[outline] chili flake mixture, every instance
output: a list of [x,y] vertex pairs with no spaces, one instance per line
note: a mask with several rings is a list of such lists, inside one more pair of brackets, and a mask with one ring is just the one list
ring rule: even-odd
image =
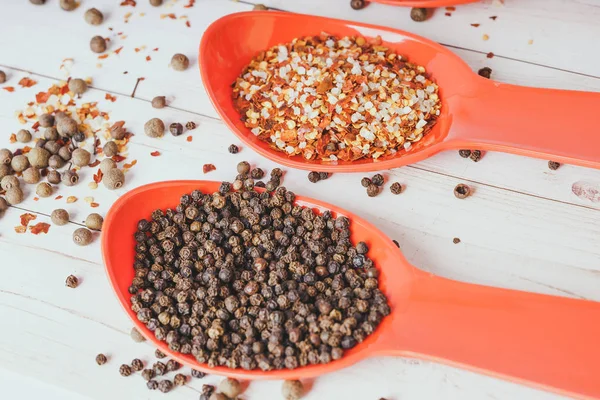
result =
[[408,62],[406,58],[381,45],[381,38],[370,40],[361,37],[338,38],[323,34],[293,40],[289,43],[276,46],[256,56],[233,84],[233,101],[246,126],[262,140],[269,142],[272,147],[289,155],[302,155],[306,160],[350,161],[366,158],[376,159],[394,155],[397,151],[410,148],[411,144],[419,141],[431,129],[440,113],[441,102],[438,96],[438,87],[429,77],[424,67]]

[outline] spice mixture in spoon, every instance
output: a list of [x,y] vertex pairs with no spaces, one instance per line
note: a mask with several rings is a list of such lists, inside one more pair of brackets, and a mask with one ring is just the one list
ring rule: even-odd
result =
[[240,113],[245,124],[254,135],[267,142],[275,149],[291,155],[301,155],[308,160],[334,161],[338,160],[351,161],[363,158],[376,159],[394,155],[397,151],[410,148],[411,143],[419,141],[433,127],[441,108],[437,85],[429,78],[424,67],[413,64],[381,44],[381,39],[368,40],[362,37],[337,38],[323,34],[296,39],[289,43],[273,47],[255,57],[233,84],[234,105]]

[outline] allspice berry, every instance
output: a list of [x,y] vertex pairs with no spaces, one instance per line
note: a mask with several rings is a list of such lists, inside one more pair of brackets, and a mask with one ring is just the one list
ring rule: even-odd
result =
[[108,171],[114,168],[117,168],[117,163],[113,160],[110,158],[106,158],[99,164],[99,168],[105,176],[108,172]]
[[0,213],[1,213],[7,210],[9,206],[7,201],[2,197],[0,197]]
[[68,117],[68,115],[63,111],[56,111],[54,115],[56,124],[57,123],[63,118]]
[[466,185],[461,183],[457,185],[454,189],[454,195],[459,199],[463,199],[469,196],[471,191],[469,186]]
[[114,125],[110,130],[110,132],[112,139],[117,140],[121,140],[125,138],[127,132],[125,128],[121,126],[118,125]]
[[74,135],[74,134],[78,132],[78,126],[77,122],[73,119],[69,117],[65,117],[60,119],[57,123],[57,130],[60,136],[65,137],[70,137]]
[[22,190],[17,186],[13,187],[12,187],[6,191],[5,196],[6,201],[11,205],[16,205],[22,202],[24,198],[24,196]]
[[112,141],[108,141],[103,147],[103,154],[107,157],[112,157],[118,154],[118,147],[116,143]]
[[0,180],[6,176],[12,174],[12,170],[10,166],[11,165],[4,164],[0,164]]
[[21,155],[14,156],[12,159],[11,164],[12,169],[16,172],[22,172],[29,167],[30,163],[28,158],[27,157],[27,156],[21,154]]
[[3,177],[1,181],[0,182],[0,186],[3,190],[7,191],[12,188],[15,187],[20,187],[20,183],[17,177],[13,175],[9,175],[4,177]]
[[74,0],[60,0],[59,3],[61,8],[66,11],[71,11],[77,8],[77,2]]
[[99,231],[101,230],[103,222],[103,217],[100,215],[96,213],[91,213],[86,219],[85,224],[88,229]]
[[59,184],[61,181],[61,173],[55,170],[52,170],[48,172],[47,179],[49,183],[54,184]]
[[53,192],[53,188],[50,184],[45,182],[40,182],[36,188],[36,193],[39,197],[44,198],[50,197],[51,196]]
[[157,96],[153,98],[151,104],[153,108],[160,109],[164,108],[166,105],[166,100],[165,96]]
[[302,383],[298,380],[285,380],[282,386],[282,395],[285,400],[299,400],[303,396],[304,392],[304,388]]
[[46,142],[43,147],[45,149],[53,155],[58,154],[59,151],[62,146],[61,145],[61,144],[56,141],[52,140],[50,140]]
[[53,224],[60,226],[66,225],[69,221],[69,214],[66,210],[62,209],[55,209],[51,214],[51,220]]
[[31,141],[32,140],[32,136],[29,130],[22,129],[17,132],[16,137],[17,141],[21,143],[27,143]]
[[5,149],[0,149],[0,164],[10,164],[13,157],[13,156],[12,152],[8,149],[3,148]]
[[72,157],[72,153],[68,146],[64,146],[60,149],[59,150],[58,155],[65,161],[70,161]]
[[90,44],[90,48],[93,52],[97,53],[101,53],[105,52],[107,47],[106,42],[106,40],[101,36],[95,36],[91,39]]
[[250,170],[250,164],[246,161],[242,161],[237,164],[237,172],[240,174],[248,174]]
[[145,134],[150,137],[155,138],[163,136],[165,130],[165,126],[162,120],[158,118],[153,118],[145,123],[144,128]]
[[73,92],[74,94],[79,95],[80,95],[87,91],[88,87],[87,84],[83,79],[75,78],[76,79],[71,79],[68,84],[69,90]]
[[47,113],[43,113],[45,114],[41,114],[38,118],[39,125],[45,128],[51,127],[54,125],[55,119],[53,115]]
[[4,71],[0,70],[0,84],[5,83],[6,81],[6,75]]
[[163,0],[150,0],[150,4],[153,6],[157,7],[162,5],[163,4]]
[[92,8],[87,10],[84,14],[84,19],[88,24],[93,25],[100,25],[103,21],[103,15],[99,10],[95,8]]
[[238,380],[231,378],[226,378],[220,382],[218,386],[218,391],[230,398],[235,398],[241,393],[242,389],[240,382]]
[[37,168],[44,168],[48,167],[48,165],[50,154],[46,149],[40,148],[33,148],[27,155],[30,165]]
[[263,4],[255,4],[253,8],[254,11],[264,11],[268,10],[268,7]]
[[77,184],[79,180],[79,177],[76,171],[72,170],[68,170],[63,172],[62,177],[62,183],[66,185],[67,186],[73,186]]
[[144,336],[136,329],[138,328],[133,327],[130,332],[130,336],[134,342],[139,343],[143,342],[146,340]]
[[426,20],[427,18],[427,9],[425,8],[412,8],[410,14],[411,19],[416,22],[422,22]]
[[110,190],[118,189],[124,185],[125,179],[124,173],[118,168],[114,168],[109,170],[107,174],[104,175],[102,181],[104,184],[104,186]]
[[30,184],[34,184],[38,183],[41,179],[41,175],[39,170],[34,167],[30,167],[24,171],[23,172],[22,178],[24,182]]
[[49,167],[56,169],[62,168],[64,166],[65,162],[59,155],[52,155],[49,159]]
[[186,70],[189,66],[189,59],[183,54],[177,53],[172,57],[171,64],[172,68],[177,71],[182,71]]
[[44,133],[44,137],[46,140],[50,140],[55,141],[59,139],[59,137],[60,137],[56,128],[52,126],[45,129]]
[[65,284],[67,287],[72,288],[76,288],[78,285],[78,279],[77,277],[73,275],[69,275],[66,279]]
[[209,398],[209,400],[228,400],[228,397],[221,393],[213,392]]
[[89,245],[92,241],[93,236],[91,231],[85,228],[79,228],[74,231],[73,236],[73,242],[78,245],[81,246],[85,246]]
[[89,165],[91,157],[91,153],[86,150],[81,148],[78,148],[73,151],[72,156],[72,160],[73,164],[79,167],[83,167]]

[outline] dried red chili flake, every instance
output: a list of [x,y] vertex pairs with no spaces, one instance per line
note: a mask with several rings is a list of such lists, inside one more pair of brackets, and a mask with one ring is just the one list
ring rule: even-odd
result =
[[171,14],[161,14],[160,17],[162,19],[168,18],[172,19],[176,19],[176,15],[173,13],[169,13]]
[[16,138],[16,134],[12,133],[9,138],[9,142],[12,143],[16,143],[17,139]]
[[194,6],[195,0],[190,0],[187,2],[189,3],[185,5],[184,8],[190,8]]
[[107,100],[112,101],[110,102],[115,102],[117,100],[116,96],[111,95],[108,93],[106,93],[105,98]]
[[39,197],[35,197],[34,196],[33,201],[39,201]]
[[123,48],[123,46],[121,46],[121,47],[115,50],[114,51],[115,54],[119,54]]
[[90,206],[93,208],[95,208],[99,207],[99,203],[93,202],[91,204],[90,202]]
[[212,164],[204,164],[203,167],[203,173],[205,174],[211,171],[216,170],[216,167]]
[[3,87],[3,89],[9,92],[14,92],[14,87],[10,86],[5,86],[7,87]]
[[447,13],[446,11],[445,16],[451,16],[452,14],[448,12]]
[[146,61],[151,61],[151,57],[150,56],[146,56]]
[[141,49],[136,47],[135,49],[134,47],[134,50],[136,53],[140,51],[141,51]]
[[55,196],[55,200],[59,200],[63,198],[63,197],[64,196],[60,195],[56,197]]
[[100,170],[99,168],[97,173],[93,175],[93,179],[95,183],[99,183],[101,182],[103,177],[103,173],[101,169]]
[[489,17],[490,19],[495,21],[497,18],[497,16],[491,16]]
[[492,58],[494,57],[494,53],[492,52],[490,52],[486,54],[487,58]]
[[189,21],[186,21],[186,25],[187,27],[191,27],[191,25]]
[[99,165],[100,163],[100,162],[97,158],[94,162],[88,165],[91,168],[93,168]]
[[40,222],[30,227],[29,228],[31,233],[37,235],[41,233],[47,234],[49,230],[50,226],[50,224],[44,222]]
[[129,169],[136,165],[137,164],[137,160],[133,160],[131,163],[127,163],[123,165],[124,170],[125,169]]
[[27,228],[24,226],[17,226],[15,227],[14,228],[15,232],[20,234],[25,233]]
[[32,129],[36,131],[37,132],[39,128],[40,124],[39,121],[37,121],[32,125]]
[[187,142],[192,142],[193,138],[192,136],[189,136],[186,138]]
[[30,152],[31,151],[31,147],[27,146],[25,146],[22,150],[22,154],[26,154]]
[[157,48],[154,48],[153,51],[158,51],[159,50],[158,46]]
[[128,71],[124,71],[123,74],[128,74]]
[[29,213],[25,213],[20,216],[20,222],[22,226],[28,226],[29,222],[34,220],[38,217],[36,215]]
[[452,12],[456,10],[456,7],[452,6],[449,6],[444,8],[448,11],[451,11]]
[[116,155],[112,157],[113,161],[117,162],[117,163],[122,161],[126,159],[127,158],[121,155]]
[[481,25],[478,23],[474,23],[470,25],[474,27],[478,27]]
[[158,151],[154,151],[150,153],[151,156],[156,157],[161,155],[162,154]]
[[136,5],[136,1],[134,0],[125,0],[120,3],[121,6],[131,6],[135,7]]
[[23,77],[18,83],[21,87],[26,88],[34,86],[38,82],[27,77]]
[[110,55],[107,53],[103,54],[102,54],[98,56],[98,59],[105,59]]

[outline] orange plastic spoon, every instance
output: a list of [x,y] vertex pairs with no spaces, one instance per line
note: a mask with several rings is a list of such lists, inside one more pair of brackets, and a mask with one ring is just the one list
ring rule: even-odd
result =
[[365,241],[370,247],[369,255],[380,270],[381,288],[388,297],[392,311],[382,322],[374,334],[345,354],[342,359],[323,365],[313,365],[292,370],[271,371],[213,368],[197,363],[194,357],[173,352],[139,321],[131,309],[128,288],[134,276],[134,234],[138,219],[148,218],[154,209],[174,207],[182,194],[198,189],[204,192],[215,192],[219,186],[219,182],[199,181],[174,181],[150,184],[131,191],[118,199],[107,214],[102,231],[102,252],[109,280],[121,304],[139,331],[156,346],[171,357],[198,370],[245,379],[293,379],[314,377],[346,367],[366,357],[390,355],[421,358],[455,366],[564,394],[582,397],[600,397],[600,303],[501,289],[458,282],[436,276],[419,270],[408,263],[393,242],[371,224],[359,217],[332,205],[299,196],[296,203],[323,211],[327,210],[351,218],[352,242]]
[[[365,24],[320,17],[271,11],[261,12],[254,11],[228,15],[216,21],[205,31],[200,45],[199,64],[204,84],[213,104],[224,121],[242,141],[264,156],[283,165],[301,169],[340,172],[372,171],[393,168],[421,161],[443,150],[458,149],[475,149],[501,151],[600,169],[600,112],[600,93],[531,88],[499,83],[478,76],[457,56],[439,44],[406,32]],[[288,42],[297,37],[318,34],[324,31],[337,36],[360,35],[370,38],[380,35],[386,45],[418,64],[423,65],[439,84],[443,108],[435,127],[408,151],[400,151],[392,158],[375,161],[370,159],[352,162],[308,161],[299,156],[291,157],[270,148],[268,144],[258,139],[245,127],[233,105],[231,85],[244,68],[259,52],[278,44]]]

